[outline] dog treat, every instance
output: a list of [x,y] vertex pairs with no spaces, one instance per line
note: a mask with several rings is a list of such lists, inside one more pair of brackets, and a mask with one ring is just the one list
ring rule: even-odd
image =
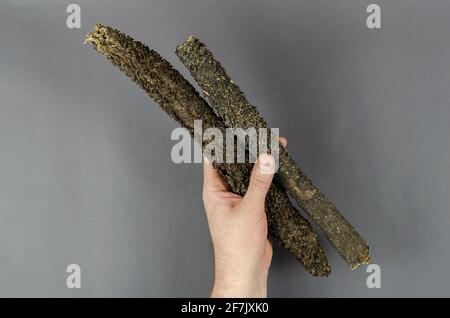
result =
[[[326,237],[349,265],[353,269],[359,265],[370,261],[369,247],[365,241],[345,218],[341,215],[337,209],[301,170],[285,149],[280,145],[279,169],[277,173],[277,178],[286,191],[292,196],[323,232]],[[222,65],[215,58],[209,49],[197,39],[191,36],[176,49],[176,54],[192,75],[208,98],[212,106],[227,126],[245,128],[268,128],[268,125],[256,108],[248,102],[244,94],[240,89],[231,79]]]
[[[97,24],[95,29],[87,35],[86,42],[90,42],[99,53],[103,54],[115,65],[145,91],[152,98],[158,103],[165,112],[193,135],[194,131],[194,120],[202,120],[203,130],[212,127],[225,131],[226,126],[204,99],[200,97],[198,93],[188,81],[155,51],[151,50],[145,45],[120,32],[109,27]],[[330,269],[325,253],[310,225],[291,204],[287,195],[277,182],[273,182],[266,199],[266,212],[268,220],[270,235],[281,243],[283,247],[289,250],[308,272],[315,276],[328,276]],[[246,192],[253,164],[248,163],[237,164],[213,163],[224,178],[233,192],[243,196]],[[211,140],[203,140],[203,147],[208,144]]]

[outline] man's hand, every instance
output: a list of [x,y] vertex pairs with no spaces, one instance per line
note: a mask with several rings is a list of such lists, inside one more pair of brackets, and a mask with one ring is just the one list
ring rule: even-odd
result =
[[[211,164],[205,160],[204,171],[203,199],[214,248],[215,270],[215,279],[211,297],[267,297],[267,278],[272,256],[272,246],[267,236],[268,232],[267,221],[265,211],[265,198],[271,184],[275,167],[273,155],[263,154],[258,159],[254,166],[247,192],[243,197],[230,192],[225,182]],[[287,142],[285,138],[280,138],[280,142],[285,146]]]

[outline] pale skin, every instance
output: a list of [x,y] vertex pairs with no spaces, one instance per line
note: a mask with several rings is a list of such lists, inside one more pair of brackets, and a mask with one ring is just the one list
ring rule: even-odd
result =
[[[225,182],[216,169],[205,159],[204,168],[203,200],[214,249],[214,283],[210,297],[267,297],[267,279],[273,253],[271,243],[268,237],[268,229],[265,211],[265,198],[273,178],[274,168],[274,160],[272,155],[262,154],[254,165],[247,192],[244,197],[232,193]],[[287,143],[286,138],[280,137],[280,141],[285,147]]]

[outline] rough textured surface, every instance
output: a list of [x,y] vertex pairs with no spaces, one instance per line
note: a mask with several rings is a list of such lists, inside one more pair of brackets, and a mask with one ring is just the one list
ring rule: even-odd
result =
[[[216,116],[211,108],[199,95],[191,85],[165,60],[157,53],[143,44],[120,32],[109,27],[97,25],[95,29],[87,35],[86,42],[91,42],[96,50],[104,55],[115,65],[141,87],[163,108],[165,112],[193,134],[193,126],[194,120],[202,120],[203,129],[214,127],[224,130],[225,124]],[[268,217],[269,229],[271,236],[279,241],[281,245],[290,251],[309,273],[315,276],[328,276],[330,269],[325,253],[310,225],[291,204],[287,196],[278,184],[274,182],[267,197],[266,204],[266,212]],[[246,191],[252,167],[252,164],[215,164],[229,185],[232,191],[242,196]],[[205,141],[203,146],[209,142]]]
[[[280,167],[278,173],[278,179],[282,185],[297,201],[301,207],[314,221],[322,230],[324,234],[352,269],[363,263],[369,263],[370,259],[369,248],[365,241],[345,218],[341,215],[337,209],[303,173],[284,148],[280,144]],[[176,49],[176,54],[189,70],[219,115],[227,126],[247,128],[268,128],[268,125],[255,107],[249,103],[240,88],[231,80],[226,71],[204,44],[197,39],[191,36]]]

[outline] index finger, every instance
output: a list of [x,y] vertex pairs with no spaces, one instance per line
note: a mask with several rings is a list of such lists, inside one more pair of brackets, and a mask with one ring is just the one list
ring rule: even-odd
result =
[[204,158],[203,171],[204,179],[203,186],[205,190],[210,191],[228,191],[228,187],[226,183],[220,174],[206,158]]

